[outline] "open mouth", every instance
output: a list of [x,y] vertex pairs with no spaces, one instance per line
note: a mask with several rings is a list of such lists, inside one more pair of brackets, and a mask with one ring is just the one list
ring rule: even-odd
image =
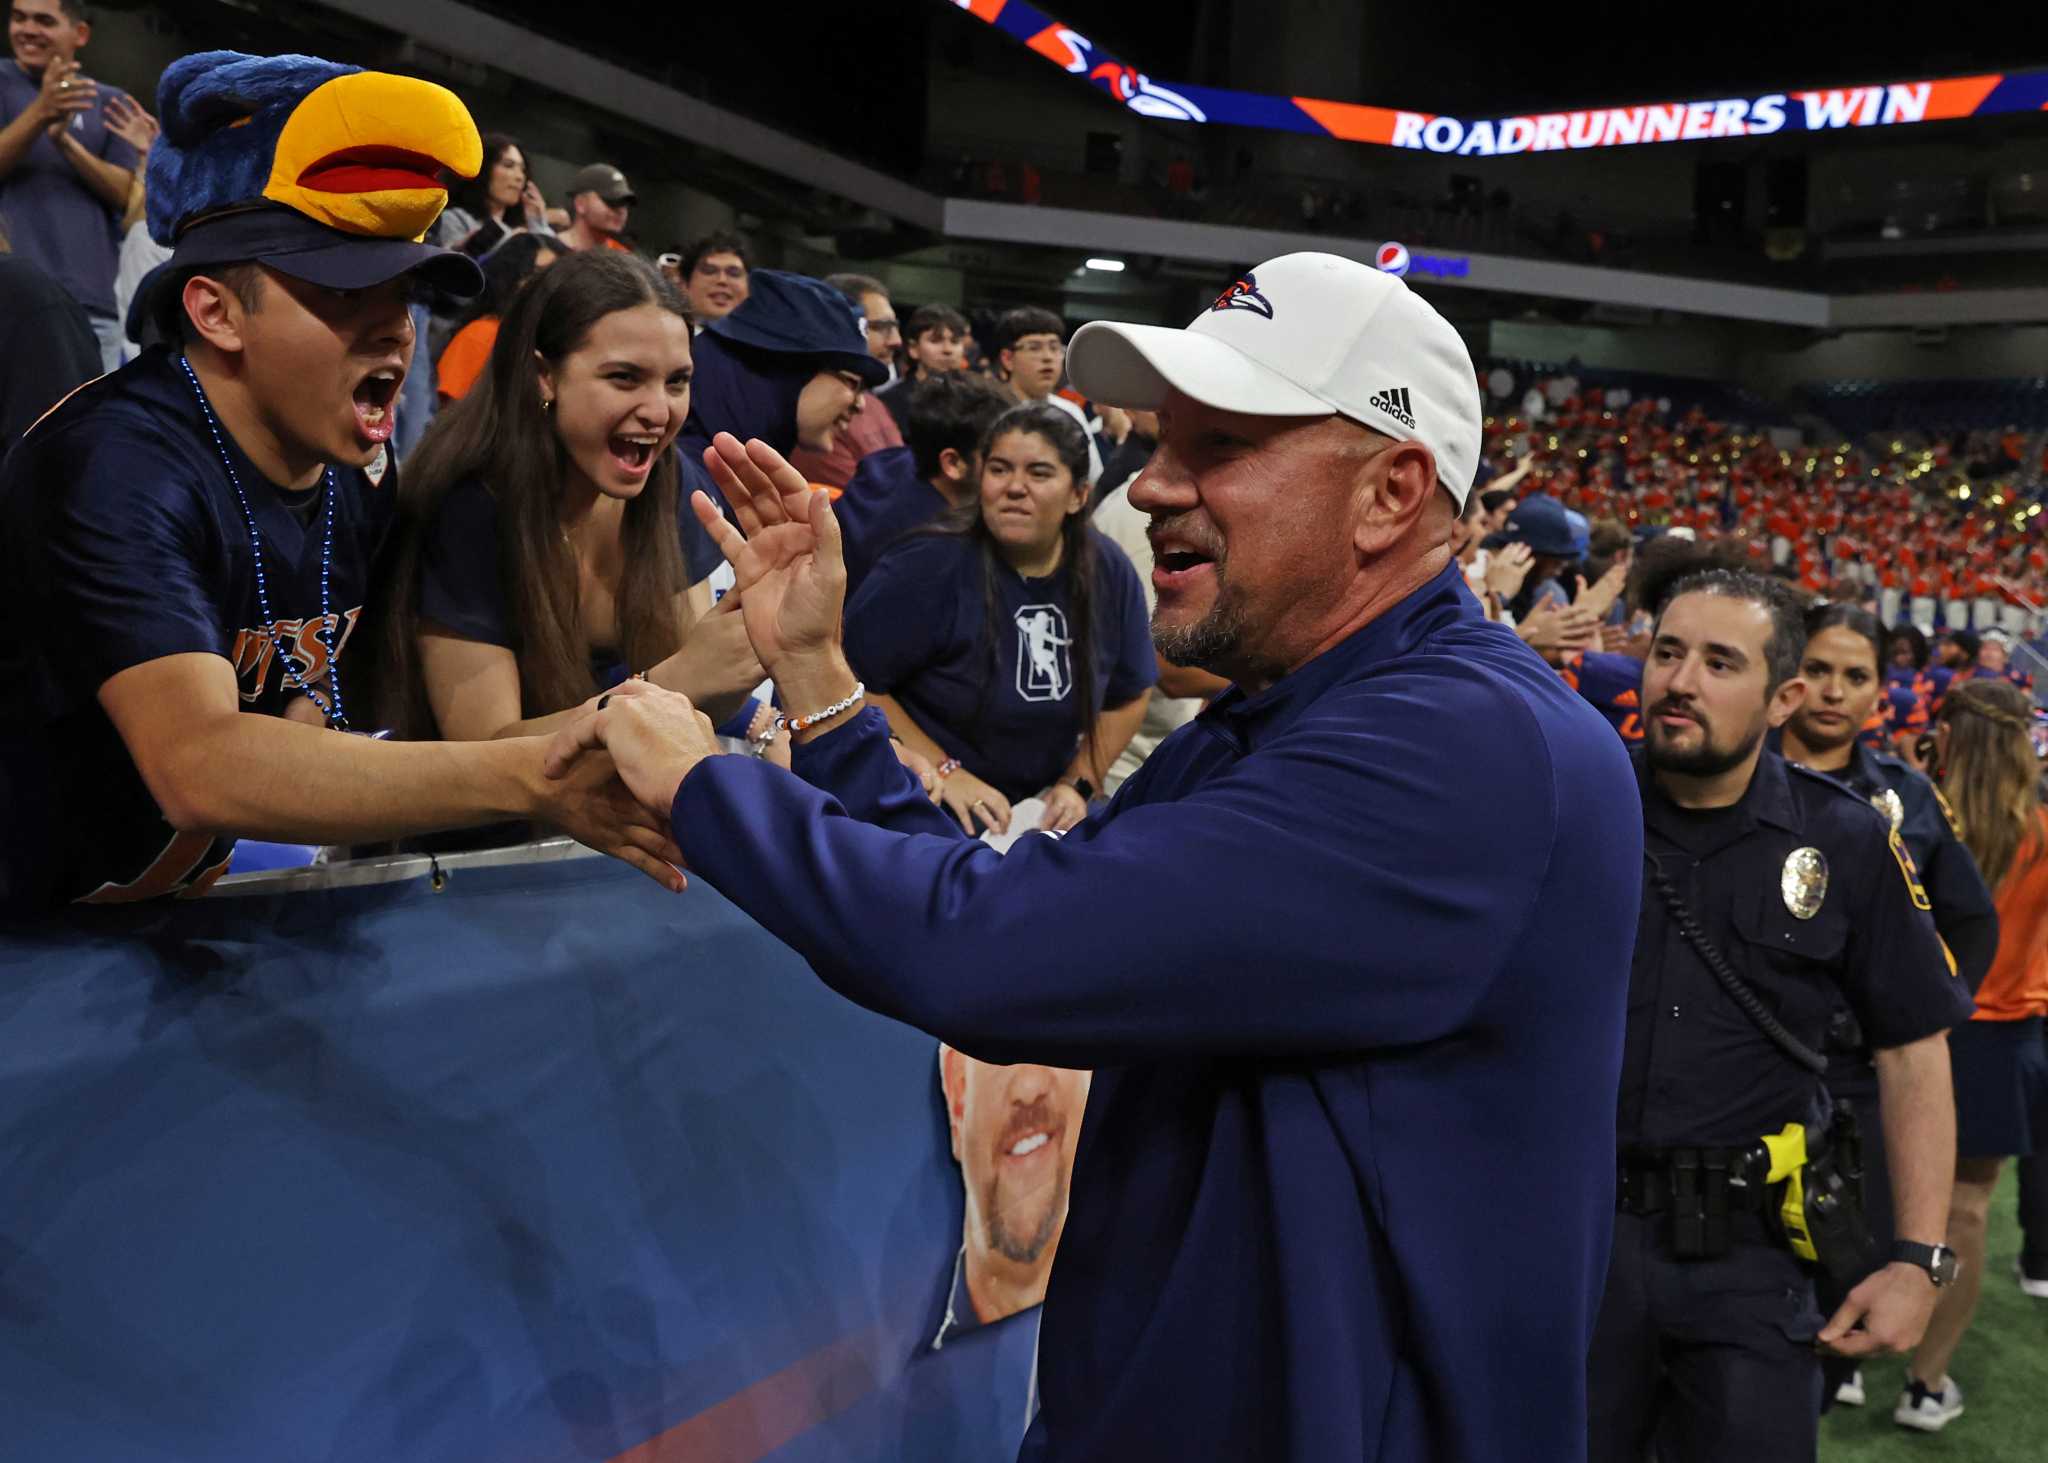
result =
[[608,449],[619,468],[628,476],[643,476],[651,469],[660,438],[651,434],[621,434],[612,435],[608,440]]
[[403,378],[403,372],[396,368],[386,367],[371,373],[353,391],[352,400],[361,436],[372,442],[381,443],[389,441],[395,426],[394,404]]
[[309,190],[338,193],[365,193],[397,190],[434,189],[441,186],[436,178],[439,162],[421,153],[397,147],[372,145],[347,148],[324,156],[308,166],[298,177],[298,186]]
[[1195,549],[1176,547],[1155,553],[1152,581],[1156,590],[1167,591],[1189,586],[1198,576],[1213,570],[1216,562],[1213,557]]

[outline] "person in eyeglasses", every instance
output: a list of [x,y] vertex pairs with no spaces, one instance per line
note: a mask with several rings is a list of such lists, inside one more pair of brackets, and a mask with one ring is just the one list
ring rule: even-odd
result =
[[[865,390],[857,400],[855,412],[843,431],[836,433],[833,448],[820,453],[803,448],[790,459],[811,482],[841,488],[849,485],[860,462],[875,452],[905,444],[898,421]],[[824,282],[840,292],[857,312],[866,335],[868,352],[895,378],[894,356],[902,344],[902,330],[885,285],[867,275],[842,273],[828,276]]]
[[700,331],[708,322],[728,315],[748,298],[750,274],[745,241],[730,231],[716,231],[694,242],[678,259],[680,285]]
[[1102,475],[1103,461],[1087,416],[1078,404],[1059,392],[1066,365],[1065,322],[1050,310],[1033,306],[1011,310],[999,320],[994,339],[996,378],[1019,403],[1044,401],[1074,417],[1088,434],[1089,464],[1087,483],[1092,488]]
[[[689,414],[677,444],[685,475],[684,492],[701,489],[723,504],[701,462],[714,434],[725,430],[743,439],[760,438],[785,456],[799,449],[826,455],[855,419],[863,393],[887,381],[887,368],[871,354],[860,317],[842,292],[819,279],[779,270],[753,270],[748,297],[732,312],[712,320],[694,341],[695,370]],[[685,554],[693,584],[722,568],[724,558],[690,515],[684,514]]]

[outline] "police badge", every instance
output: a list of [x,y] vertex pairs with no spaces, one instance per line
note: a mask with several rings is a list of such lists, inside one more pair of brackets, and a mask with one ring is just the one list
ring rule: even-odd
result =
[[1788,911],[1796,918],[1803,920],[1811,919],[1820,911],[1826,895],[1828,882],[1828,867],[1824,855],[1816,848],[1808,846],[1797,849],[1788,855],[1781,871],[1781,893]]
[[1886,788],[1872,796],[1871,802],[1878,810],[1887,817],[1892,828],[1896,830],[1902,827],[1904,815],[1902,800],[1895,789]]

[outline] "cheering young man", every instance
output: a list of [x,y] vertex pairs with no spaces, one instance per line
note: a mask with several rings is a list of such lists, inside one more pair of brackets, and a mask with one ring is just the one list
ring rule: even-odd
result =
[[539,817],[679,888],[668,842],[596,769],[565,797],[541,779],[536,742],[397,745],[357,735],[367,698],[342,669],[395,497],[387,446],[414,342],[407,306],[415,275],[457,292],[481,284],[472,261],[416,242],[446,199],[432,172],[475,173],[481,144],[462,103],[437,85],[310,60],[205,53],[167,69],[159,97],[166,130],[151,166],[152,233],[176,251],[147,296],[176,342],[71,395],[25,435],[0,474],[0,659],[13,691],[0,717],[0,913],[26,916],[72,901],[121,902],[202,891],[226,869],[235,836],[339,844],[509,817]]

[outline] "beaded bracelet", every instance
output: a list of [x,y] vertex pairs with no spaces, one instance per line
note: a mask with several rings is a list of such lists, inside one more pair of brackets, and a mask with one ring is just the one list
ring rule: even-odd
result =
[[959,759],[949,757],[940,763],[935,769],[935,776],[940,779],[945,779],[961,768],[962,764]]
[[857,680],[855,687],[848,696],[817,713],[797,718],[778,717],[778,721],[794,735],[833,718],[857,705],[865,696],[865,684]]

